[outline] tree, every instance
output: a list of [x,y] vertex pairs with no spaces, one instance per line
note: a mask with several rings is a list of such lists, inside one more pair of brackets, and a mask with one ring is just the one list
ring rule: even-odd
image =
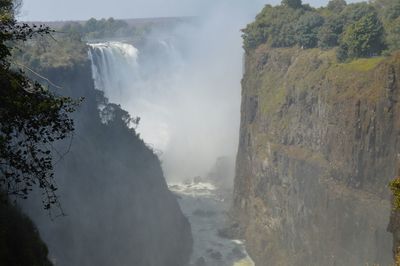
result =
[[327,9],[329,10],[336,13],[339,13],[344,10],[344,9],[347,5],[346,1],[344,0],[331,0],[328,2]]
[[302,9],[294,9],[281,6],[274,7],[267,5],[260,14],[257,15],[256,21],[248,25],[243,31],[244,47],[246,51],[248,51],[257,47],[262,43],[266,43],[272,47],[289,47],[296,44],[295,29],[298,20],[305,11]]
[[385,31],[385,35],[386,42],[388,46],[389,51],[392,51],[400,49],[400,1],[396,0],[377,0],[373,2],[380,14],[380,17],[384,25]]
[[339,38],[341,34],[343,31],[343,29],[345,22],[343,19],[343,17],[334,15],[332,16],[331,16],[326,19],[324,24],[320,29],[318,33],[318,46],[323,49],[326,49],[334,47],[338,45]]
[[397,19],[392,20],[386,24],[386,40],[390,51],[392,51],[400,49],[400,17],[395,18]]
[[353,24],[360,20],[362,18],[370,14],[375,14],[376,16],[376,11],[374,7],[371,5],[367,3],[363,2],[360,3],[350,4],[346,6],[344,10],[342,11],[340,15],[345,22],[349,25],[349,24]]
[[353,24],[350,24],[346,29],[340,42],[341,47],[347,51],[347,57],[351,58],[362,57],[366,57],[378,54],[385,48],[384,42],[383,27],[376,14],[374,13],[369,13]]
[[24,42],[33,37],[49,34],[51,30],[47,27],[17,23],[14,17],[14,4],[12,0],[0,0],[0,134],[0,190],[8,195],[26,199],[33,186],[37,186],[42,190],[44,208],[49,210],[51,206],[59,204],[56,192],[57,188],[54,181],[52,150],[52,142],[66,138],[74,129],[73,121],[69,116],[79,102],[70,98],[57,96],[36,82],[29,79],[22,70],[17,67],[10,58],[12,49],[17,42]]
[[302,0],[282,0],[282,5],[288,7],[295,9],[298,9],[302,7]]
[[324,21],[323,17],[315,13],[311,12],[307,12],[301,16],[296,25],[295,31],[296,33],[296,38],[297,42],[301,47],[306,48],[312,48],[316,47],[318,43],[318,39],[317,37],[319,28],[323,25]]

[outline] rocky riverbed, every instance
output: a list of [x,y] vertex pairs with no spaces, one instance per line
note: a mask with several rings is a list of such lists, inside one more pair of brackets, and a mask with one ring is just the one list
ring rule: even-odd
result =
[[226,189],[222,189],[211,183],[199,181],[188,181],[181,183],[169,184],[170,190],[175,193],[179,200],[183,212],[188,218],[191,224],[194,242],[191,266],[254,266],[254,263],[247,253],[243,242],[239,240],[233,240],[222,237],[217,231],[225,226],[226,215],[230,205],[230,196],[233,192]]

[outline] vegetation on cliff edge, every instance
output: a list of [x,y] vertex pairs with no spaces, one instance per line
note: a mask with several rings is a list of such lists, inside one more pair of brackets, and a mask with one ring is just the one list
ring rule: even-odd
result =
[[248,52],[263,44],[273,47],[286,47],[299,46],[304,49],[317,47],[324,49],[337,48],[337,58],[342,61],[350,58],[368,57],[390,52],[400,48],[400,2],[396,0],[375,0],[368,3],[358,3],[348,4],[343,0],[331,0],[326,7],[322,7],[317,9],[303,4],[298,0],[284,0],[281,5],[277,6],[266,5],[254,22],[250,24],[243,30],[244,48]]

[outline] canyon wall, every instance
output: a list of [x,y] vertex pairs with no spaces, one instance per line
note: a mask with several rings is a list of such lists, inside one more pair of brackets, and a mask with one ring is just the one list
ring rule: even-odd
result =
[[388,184],[397,171],[397,156],[399,148],[400,118],[399,97],[400,53],[390,56],[355,60],[348,63],[337,63],[334,50],[324,51],[319,49],[279,48],[272,49],[262,45],[246,55],[242,94],[240,140],[237,158],[233,208],[231,214],[234,221],[231,228],[236,236],[245,239],[248,248],[257,265],[371,265],[375,263],[389,266],[392,262],[392,236],[387,231],[391,211]]
[[[100,265],[186,266],[189,260],[192,246],[191,228],[187,218],[182,214],[176,198],[169,190],[163,175],[160,162],[156,155],[141,139],[133,128],[128,128],[129,115],[117,105],[109,104],[101,92],[95,90],[92,78],[90,60],[82,60],[69,66],[47,67],[37,71],[62,88],[56,89],[56,93],[84,99],[79,109],[74,115],[76,129],[73,138],[58,144],[53,150],[56,161],[56,181],[59,188],[58,194],[65,217],[56,217],[58,210],[49,217],[47,212],[40,212],[40,195],[28,202],[23,202],[25,211],[34,219],[44,240],[48,244],[51,260],[57,265]],[[103,106],[101,116],[98,106]]]

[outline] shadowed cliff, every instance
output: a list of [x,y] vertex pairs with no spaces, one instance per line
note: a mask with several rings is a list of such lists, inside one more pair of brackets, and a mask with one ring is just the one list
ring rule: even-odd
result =
[[[68,215],[51,221],[45,212],[38,213],[39,206],[35,206],[34,201],[24,204],[25,209],[34,220],[49,248],[51,260],[57,265],[130,265],[169,266],[186,265],[190,255],[192,244],[190,225],[182,213],[176,199],[168,189],[164,178],[159,159],[144,143],[134,129],[128,127],[131,120],[129,114],[116,105],[109,104],[102,94],[94,89],[90,64],[87,59],[68,64],[60,64],[56,67],[41,67],[38,71],[54,83],[62,87],[57,93],[74,97],[86,97],[80,109],[75,115],[76,131],[72,141],[69,140],[55,147],[54,152],[59,155],[69,151],[56,166],[56,179],[59,189],[59,195],[63,210]],[[101,117],[98,108],[99,104],[103,107]]]

